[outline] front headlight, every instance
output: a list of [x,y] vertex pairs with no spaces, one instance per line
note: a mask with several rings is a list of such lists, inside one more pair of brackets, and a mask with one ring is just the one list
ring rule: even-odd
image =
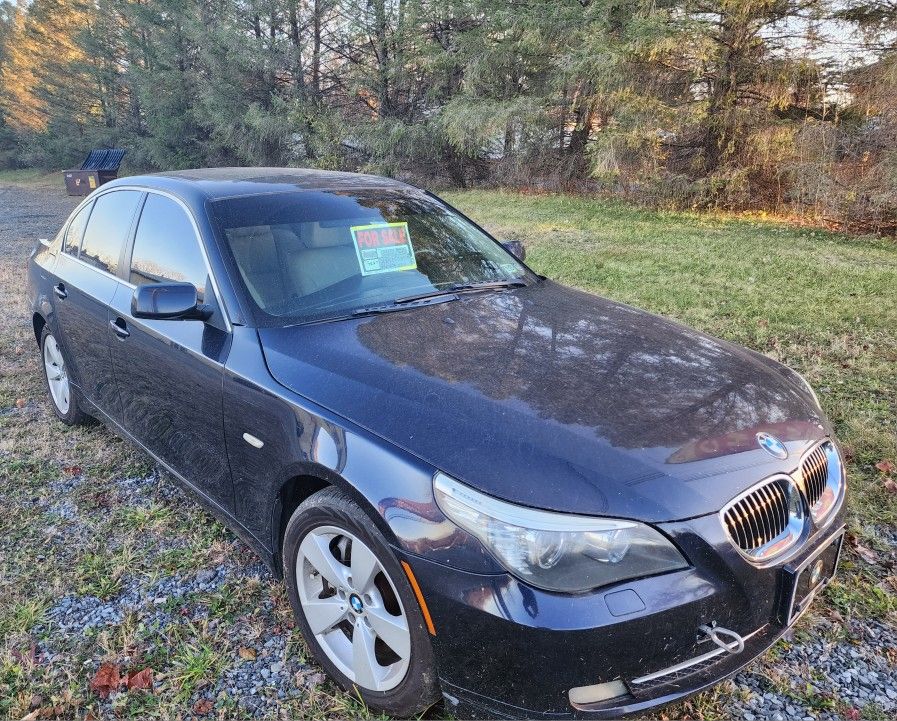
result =
[[442,473],[436,473],[434,487],[437,504],[449,519],[478,538],[508,571],[529,584],[548,590],[570,592],[584,591],[628,579],[685,568],[687,562],[669,540],[653,528],[635,521],[578,516],[532,509],[505,502],[479,492]]

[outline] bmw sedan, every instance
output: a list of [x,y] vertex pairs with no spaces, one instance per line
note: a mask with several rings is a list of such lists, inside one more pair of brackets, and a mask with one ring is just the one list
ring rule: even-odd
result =
[[53,410],[64,424],[97,418],[150,455],[251,546],[285,583],[299,627],[314,656],[335,680],[375,709],[399,716],[415,715],[442,698],[452,713],[497,717],[616,717],[675,701],[728,677],[779,639],[835,573],[842,541],[846,482],[841,453],[813,391],[798,373],[756,353],[629,306],[563,286],[528,269],[520,243],[502,243],[436,196],[406,184],[374,176],[305,170],[256,168],[184,171],[118,179],[83,200],[53,241],[38,243],[28,267],[32,319]]

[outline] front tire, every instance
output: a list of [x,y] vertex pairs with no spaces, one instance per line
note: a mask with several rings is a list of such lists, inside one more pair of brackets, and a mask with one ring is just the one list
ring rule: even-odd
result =
[[369,707],[397,716],[409,716],[421,713],[439,698],[432,647],[418,603],[405,575],[384,538],[357,503],[337,489],[328,488],[311,495],[295,511],[288,524],[284,537],[283,562],[288,594],[299,627],[314,657],[344,690],[357,692]]
[[89,422],[90,418],[81,408],[79,395],[77,390],[70,382],[65,356],[57,340],[49,328],[45,326],[41,334],[40,345],[45,381],[51,406],[56,416],[64,423],[68,425],[81,425]]

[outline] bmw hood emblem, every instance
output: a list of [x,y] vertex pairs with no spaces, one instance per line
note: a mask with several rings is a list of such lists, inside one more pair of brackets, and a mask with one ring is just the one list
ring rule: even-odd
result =
[[758,444],[771,455],[781,460],[788,458],[788,451],[783,442],[771,434],[764,432],[759,432],[756,437]]

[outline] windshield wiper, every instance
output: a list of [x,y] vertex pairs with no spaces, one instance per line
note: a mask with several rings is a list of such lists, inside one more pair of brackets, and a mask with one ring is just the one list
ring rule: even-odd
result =
[[470,283],[454,283],[445,288],[427,292],[398,298],[393,303],[400,304],[410,303],[420,300],[447,295],[455,295],[459,293],[504,288],[522,287],[528,285],[524,280],[514,279],[516,280],[481,281]]
[[388,303],[379,305],[359,308],[351,312],[351,316],[369,315],[371,314],[392,312],[417,307],[436,304],[444,302],[448,302],[457,298],[456,294],[452,292],[447,293],[443,292],[438,292],[409,298],[401,298]]
[[500,281],[484,281],[469,283],[455,283],[445,288],[398,298],[388,303],[374,306],[364,307],[352,311],[351,316],[358,316],[392,312],[418,306],[446,302],[456,299],[459,293],[504,288],[524,287],[528,284],[522,280],[502,280]]

